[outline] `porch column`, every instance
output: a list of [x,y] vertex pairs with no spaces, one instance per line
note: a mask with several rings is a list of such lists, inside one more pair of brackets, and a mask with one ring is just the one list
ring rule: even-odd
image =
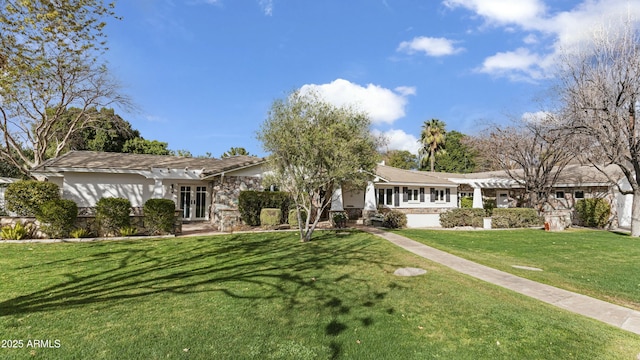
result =
[[342,189],[341,187],[337,187],[334,191],[331,198],[331,206],[330,211],[344,211],[343,202]]
[[474,187],[473,202],[472,207],[475,208],[483,208],[482,193],[482,191],[480,187]]
[[365,201],[364,210],[367,211],[374,211],[377,209],[376,202],[375,188],[373,182],[369,181],[366,188],[365,197]]

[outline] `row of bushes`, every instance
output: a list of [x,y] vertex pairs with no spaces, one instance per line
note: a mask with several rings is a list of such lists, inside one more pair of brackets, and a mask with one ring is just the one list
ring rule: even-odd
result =
[[[41,225],[41,231],[54,238],[91,236],[91,234],[109,236],[122,235],[126,236],[136,234],[139,230],[131,226],[131,205],[129,200],[122,198],[101,198],[96,205],[95,229],[75,229],[78,212],[78,208],[75,202],[61,198],[58,186],[52,183],[29,180],[12,183],[8,186],[5,193],[6,209],[20,216],[35,217]],[[143,206],[145,232],[150,235],[154,235],[173,232],[175,220],[175,206],[173,201],[168,199],[149,199]],[[2,238],[15,238],[20,235],[29,236],[29,231],[22,225],[3,228]]]
[[[538,215],[535,209],[525,208],[495,208],[492,212],[492,227],[499,228],[516,228],[536,226],[541,226],[543,222],[542,218]],[[462,208],[456,208],[448,211],[440,215],[440,223],[442,227],[449,228],[464,226],[483,227],[483,218],[488,216],[486,209]]]
[[[482,227],[483,223],[483,217],[492,216],[492,227],[499,228],[514,228],[535,226],[539,226],[543,224],[543,220],[534,209],[524,208],[496,208],[489,211],[486,209],[477,209],[464,207],[450,210],[440,215],[440,222],[443,227],[448,228],[464,226]],[[603,228],[609,223],[611,214],[611,207],[608,201],[602,198],[580,199],[575,206],[578,219],[583,225],[591,227]]]

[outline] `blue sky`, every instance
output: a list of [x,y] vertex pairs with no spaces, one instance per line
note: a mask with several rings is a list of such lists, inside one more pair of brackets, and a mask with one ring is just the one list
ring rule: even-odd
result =
[[255,136],[273,101],[296,89],[315,89],[336,105],[351,103],[370,114],[374,132],[388,136],[388,149],[416,150],[421,126],[426,119],[437,118],[447,123],[447,129],[474,135],[487,122],[503,123],[541,110],[538,99],[546,96],[552,79],[554,59],[559,50],[575,44],[606,23],[629,17],[640,20],[640,1],[620,0],[347,0],[119,0],[115,11],[124,19],[110,22],[107,29],[110,50],[105,56],[110,68],[139,110],[120,114],[147,138],[169,142],[169,148],[188,150],[195,155],[210,153],[217,157],[231,147],[245,147],[249,152],[261,156],[265,154]]

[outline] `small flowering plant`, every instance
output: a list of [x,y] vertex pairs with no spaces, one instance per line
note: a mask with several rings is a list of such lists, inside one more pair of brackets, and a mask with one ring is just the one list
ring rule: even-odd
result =
[[346,227],[346,221],[348,220],[348,216],[346,212],[342,211],[337,211],[332,214],[332,218],[334,226],[338,228],[341,228]]

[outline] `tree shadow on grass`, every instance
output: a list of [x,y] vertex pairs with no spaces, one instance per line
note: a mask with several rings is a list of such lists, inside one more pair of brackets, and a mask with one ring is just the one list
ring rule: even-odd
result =
[[[33,266],[25,265],[25,269],[51,273],[55,277],[61,279],[58,283],[0,302],[0,317],[78,308],[88,305],[98,305],[105,308],[129,299],[141,299],[158,294],[174,294],[179,296],[207,292],[218,292],[237,299],[274,299],[288,307],[283,316],[289,316],[292,324],[298,321],[295,314],[298,307],[316,306],[326,316],[319,319],[331,341],[328,343],[332,358],[340,358],[342,351],[342,334],[350,327],[368,327],[376,325],[373,313],[393,314],[386,309],[378,306],[387,294],[369,279],[361,275],[358,269],[374,267],[373,272],[400,265],[389,263],[369,234],[357,233],[336,237],[329,233],[320,234],[310,243],[299,243],[295,234],[286,233],[258,234],[242,234],[218,237],[182,238],[149,242],[122,242],[101,244],[81,253],[78,257],[52,261]],[[393,291],[395,283],[391,282],[384,291]],[[29,288],[36,288],[37,282]]]
[[[321,236],[313,242],[299,245],[289,234],[266,235],[238,235],[226,237],[165,240],[155,247],[144,243],[125,243],[111,244],[102,252],[94,253],[83,258],[52,262],[43,266],[51,267],[51,273],[61,273],[61,267],[66,280],[33,292],[0,302],[0,316],[64,309],[95,303],[107,303],[128,299],[141,298],[160,293],[185,294],[201,292],[222,292],[235,298],[286,298],[293,304],[300,289],[314,286],[314,282],[299,275],[311,269],[320,273],[325,267],[351,264],[355,262],[374,263],[379,256],[371,252],[366,242],[361,241],[333,240],[326,236]],[[232,282],[244,282],[265,287],[271,290],[258,293],[240,293],[224,284]]]

